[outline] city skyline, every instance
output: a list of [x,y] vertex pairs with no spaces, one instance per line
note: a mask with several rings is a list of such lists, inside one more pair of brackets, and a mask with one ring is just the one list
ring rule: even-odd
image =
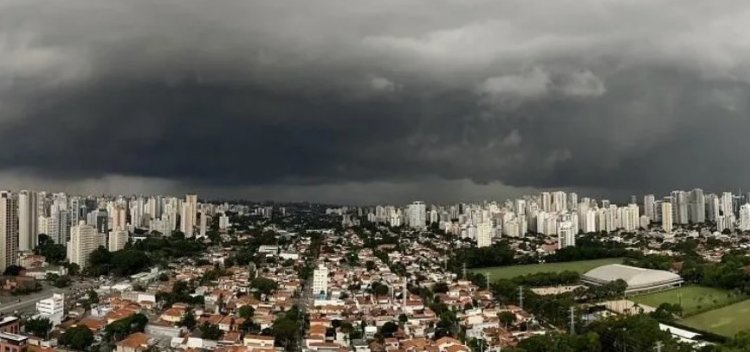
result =
[[381,1],[303,0],[264,1],[242,0],[0,0],[0,351],[227,352],[538,352],[563,351],[750,352],[750,164],[742,158],[750,143],[750,4],[741,0],[385,0]]

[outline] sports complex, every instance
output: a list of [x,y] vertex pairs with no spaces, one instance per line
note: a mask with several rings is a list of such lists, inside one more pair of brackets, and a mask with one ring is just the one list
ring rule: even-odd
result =
[[741,331],[750,330],[750,299],[746,296],[722,289],[695,285],[684,285],[684,280],[678,275],[669,271],[646,269],[624,265],[619,257],[610,259],[592,260],[574,262],[511,266],[471,269],[477,273],[489,273],[493,279],[510,278],[521,275],[543,272],[575,271],[580,273],[582,283],[589,285],[601,285],[620,279],[627,283],[626,293],[627,299],[638,305],[656,308],[662,303],[679,304],[683,310],[683,315],[675,323],[697,330],[730,337]]
[[630,295],[649,292],[659,291],[675,287],[681,286],[684,281],[679,275],[666,271],[640,268],[619,264],[611,264],[598,267],[587,272],[580,278],[582,282],[589,285],[603,285],[618,280],[623,280],[627,285],[625,292],[626,295]]

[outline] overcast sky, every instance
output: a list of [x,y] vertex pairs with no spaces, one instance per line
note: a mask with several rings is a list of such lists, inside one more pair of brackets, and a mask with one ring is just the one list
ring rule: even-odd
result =
[[612,197],[699,187],[712,191],[750,189],[750,27],[750,7],[745,0],[637,0],[475,1],[471,0],[317,1],[66,0],[62,1],[0,0],[0,187],[5,188],[43,188],[85,192],[141,193],[199,192],[201,196],[356,203],[501,199],[543,189],[561,188]]

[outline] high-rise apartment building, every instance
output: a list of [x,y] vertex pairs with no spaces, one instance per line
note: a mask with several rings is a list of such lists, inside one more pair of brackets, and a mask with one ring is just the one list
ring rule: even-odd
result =
[[220,217],[219,218],[219,229],[224,230],[228,229],[230,225],[229,218],[226,214],[227,213],[221,213]]
[[426,207],[424,203],[420,201],[415,201],[407,207],[407,211],[408,223],[409,227],[416,229],[424,229],[426,226]]
[[124,249],[127,242],[128,242],[129,236],[128,231],[124,230],[113,230],[109,232],[107,247],[110,252],[118,251]]
[[109,216],[106,209],[100,209],[93,212],[95,216],[93,225],[96,227],[98,233],[105,234],[110,230],[109,221]]
[[572,222],[565,220],[567,221],[561,221],[558,225],[558,249],[560,249],[571,246],[575,246],[575,234],[573,230]]
[[37,226],[38,216],[37,212],[38,210],[37,193],[32,191],[24,190],[19,192],[18,199],[18,221],[19,237],[18,242],[19,250],[26,251],[34,249],[38,242],[38,224]]
[[71,227],[70,235],[70,239],[67,244],[67,254],[69,262],[78,264],[81,269],[88,267],[88,259],[91,253],[96,250],[99,246],[104,245],[103,240],[104,236],[99,234],[94,226],[88,225],[83,221],[81,220],[78,225]]
[[491,246],[492,242],[492,238],[494,233],[494,230],[491,221],[484,221],[477,225],[477,232],[476,237],[477,247],[481,248],[482,247],[487,247]]
[[662,202],[661,204],[662,214],[661,219],[662,217],[662,227],[666,233],[670,233],[673,228],[673,222],[672,217],[673,213],[672,208],[672,204],[669,202]]
[[68,241],[70,225],[68,212],[65,210],[53,210],[51,220],[49,225],[48,223],[48,229],[50,232],[48,235],[52,238],[55,243],[60,244],[64,244]]
[[750,231],[750,204],[746,203],[741,206],[739,212],[739,229],[742,231]]
[[713,215],[710,219],[714,221],[716,221],[718,217],[722,212],[721,197],[715,194],[711,194],[712,198],[711,199],[707,201],[707,206],[709,206],[713,211]]
[[18,219],[17,208],[18,210],[17,200],[11,192],[3,190],[0,194],[0,268],[4,269],[11,265],[16,264],[18,248]]
[[655,205],[656,207],[655,197],[653,194],[649,194],[644,196],[643,207],[645,217],[646,216],[652,221],[658,220],[656,218],[656,212]]
[[578,195],[575,193],[570,193],[568,196],[568,204],[567,209],[571,211],[576,211],[578,208]]
[[696,188],[691,191],[689,197],[689,221],[693,223],[705,223],[706,206],[705,208],[706,202],[704,194],[703,189]]
[[199,235],[202,236],[206,236],[208,224],[208,216],[204,210],[203,209],[200,213],[199,228]]
[[111,214],[111,229],[116,231],[117,230],[127,230],[127,212],[125,207],[120,205],[115,205],[117,206],[112,207]]
[[181,219],[180,226],[181,231],[185,234],[186,237],[193,237],[195,229],[197,217],[197,195],[193,194],[187,194],[185,201],[182,205],[182,210],[180,218]]
[[565,192],[559,191],[555,191],[557,192],[553,192],[553,210],[556,212],[563,212],[567,210],[567,196]]
[[733,196],[731,192],[724,192],[720,200],[720,213],[726,217],[727,216],[731,214],[733,214]]
[[672,199],[672,207],[673,219],[674,223],[681,224],[687,224],[689,220],[688,215],[688,199],[687,192],[679,190],[681,191],[674,191],[671,193]]
[[553,210],[552,201],[552,195],[548,192],[542,192],[541,195],[541,200],[542,210],[546,212],[549,212]]

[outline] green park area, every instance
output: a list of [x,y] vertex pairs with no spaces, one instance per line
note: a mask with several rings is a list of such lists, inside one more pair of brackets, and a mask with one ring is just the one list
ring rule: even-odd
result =
[[650,306],[656,309],[661,303],[678,304],[682,307],[684,316],[689,316],[700,312],[704,312],[712,309],[716,307],[721,307],[741,300],[745,298],[727,290],[702,286],[690,285],[664,291],[647,294],[631,297],[630,299],[638,304]]
[[574,271],[582,274],[590,270],[603,265],[614,264],[618,264],[623,262],[623,258],[608,258],[604,259],[589,260],[566,262],[522,265],[504,266],[494,267],[476,268],[469,270],[472,272],[482,274],[486,273],[490,275],[490,280],[507,279],[513,278],[519,276],[543,272],[553,272]]
[[741,302],[729,305],[722,308],[712,310],[680,320],[679,323],[696,329],[730,337],[741,331],[750,330],[750,319],[747,318],[750,316],[750,300],[746,300]]

